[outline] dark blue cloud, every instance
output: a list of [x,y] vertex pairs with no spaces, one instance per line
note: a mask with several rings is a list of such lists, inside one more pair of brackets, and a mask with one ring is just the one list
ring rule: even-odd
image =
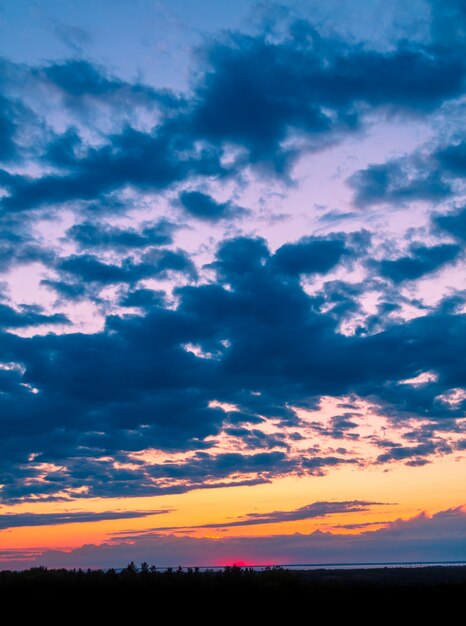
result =
[[349,413],[335,416],[331,418],[330,425],[319,422],[313,422],[311,425],[313,430],[325,436],[331,437],[335,439],[350,439],[354,440],[359,438],[359,434],[352,432],[359,427],[358,423],[352,419],[357,414]]
[[238,237],[224,242],[220,245],[217,254],[217,260],[212,265],[217,271],[220,279],[225,278],[228,280],[241,281],[242,276],[247,277],[266,261],[270,256],[266,241],[261,238]]
[[152,309],[158,305],[163,307],[165,303],[165,292],[140,288],[132,291],[128,291],[122,298],[119,303],[121,306],[130,307],[136,307],[149,310]]
[[379,456],[377,460],[380,463],[385,463],[391,461],[395,461],[413,459],[418,464],[423,464],[428,462],[424,457],[431,455],[439,449],[443,452],[450,452],[452,451],[450,447],[443,444],[439,446],[432,442],[421,444],[414,446],[407,446],[395,445],[390,447],[389,451]]
[[326,281],[320,294],[322,301],[328,306],[330,315],[336,320],[341,321],[357,313],[361,312],[361,307],[359,302],[359,298],[364,292],[368,284],[356,283],[348,283],[338,280]]
[[103,229],[85,228],[83,232],[79,229],[73,232],[80,241],[82,247],[100,251],[110,249],[117,253],[130,247],[134,249],[142,245],[143,254],[137,262],[128,256],[124,257],[120,264],[105,262],[96,255],[87,253],[62,258],[53,262],[54,269],[58,274],[57,278],[41,279],[41,284],[55,291],[59,299],[75,301],[88,298],[99,302],[101,289],[107,285],[120,285],[122,289],[129,286],[130,292],[121,292],[121,305],[126,306],[144,307],[150,304],[162,303],[164,299],[163,295],[150,290],[136,288],[137,282],[149,278],[167,279],[179,273],[194,281],[197,277],[197,271],[192,261],[184,251],[155,248],[151,246],[144,247],[148,241],[158,241],[160,246],[167,236],[165,226],[159,229],[157,226],[144,229],[141,233],[114,228]]
[[9,223],[8,220],[2,220],[0,228],[0,271],[5,272],[16,266],[26,265],[30,263],[40,262],[46,265],[53,265],[56,256],[54,251],[34,240],[29,223]]
[[463,178],[466,174],[466,143],[460,141],[449,146],[441,148],[436,152],[435,156],[442,169],[451,175]]
[[167,91],[154,89],[149,86],[137,82],[129,83],[108,74],[105,68],[82,59],[71,59],[61,62],[51,63],[42,67],[38,67],[31,70],[32,75],[49,86],[53,86],[54,90],[60,93],[65,105],[74,108],[85,105],[86,99],[93,101],[119,102],[127,106],[145,104],[153,107],[158,103],[168,104],[172,107],[176,107],[177,99]]
[[245,214],[245,210],[228,202],[222,203],[218,203],[210,196],[198,191],[183,191],[179,197],[181,205],[187,213],[196,218],[208,221],[217,221],[221,219],[228,218],[237,217]]
[[439,215],[435,215],[433,218],[434,224],[443,231],[448,233],[461,241],[466,241],[466,208],[462,208],[458,210],[447,214]]
[[348,183],[354,190],[354,204],[359,207],[363,207],[378,204],[402,205],[409,202],[418,201],[426,201],[434,203],[456,196],[457,190],[454,183],[466,177],[466,143],[462,140],[457,140],[449,144],[441,144],[428,157],[415,153],[401,158],[393,159],[381,164],[371,164],[366,168],[355,173],[349,178]]
[[356,206],[363,207],[378,204],[386,204],[401,205],[407,202],[418,201],[436,202],[452,195],[452,190],[449,184],[445,181],[438,170],[431,171],[430,167],[423,168],[421,172],[410,172],[410,160],[393,160],[383,164],[371,165],[353,175],[348,181],[355,191],[354,202]]
[[[319,475],[331,467],[359,461],[342,453],[310,452],[299,459],[288,457],[282,439],[256,441],[265,450],[248,456],[238,453],[216,455],[207,451],[212,444],[204,438],[217,434],[222,427],[242,429],[246,444],[255,433],[243,424],[260,422],[267,415],[289,426],[299,422],[291,406],[315,407],[319,396],[356,394],[376,403],[386,415],[443,419],[463,416],[466,401],[450,404],[438,399],[449,390],[464,386],[465,315],[433,312],[408,321],[399,320],[386,329],[366,336],[344,336],[338,332],[338,323],[331,311],[321,312],[326,299],[307,295],[298,281],[276,271],[274,259],[263,240],[240,238],[224,242],[218,250],[216,263],[217,283],[178,288],[178,308],[165,308],[164,298],[142,299],[144,315],[107,318],[105,329],[99,333],[37,336],[25,339],[4,333],[0,338],[4,361],[21,364],[21,369],[4,381],[9,393],[0,394],[3,499],[37,496],[51,498],[62,489],[86,486],[92,495],[146,494],[188,490],[207,480],[224,481],[232,474],[254,474],[254,481],[268,480],[270,476],[297,471]],[[150,447],[178,450],[207,450],[182,464],[141,465],[133,470],[116,469],[105,457],[125,460],[128,453]],[[41,472],[39,463],[57,461],[66,468],[45,480],[33,480]],[[438,380],[419,386],[399,383],[426,371],[436,372]],[[225,412],[209,405],[212,400],[235,404],[240,412]],[[352,429],[348,419],[335,422],[333,430],[343,433]],[[197,356],[184,348],[186,344],[196,345],[206,356]],[[176,486],[160,487],[159,480],[179,480]]]
[[90,95],[97,97],[113,92],[125,84],[113,78],[109,79],[101,69],[84,60],[70,60],[62,63],[58,63],[47,66],[41,72],[48,80],[67,94],[74,96]]
[[89,292],[89,285],[82,282],[70,282],[63,280],[42,279],[40,284],[45,287],[54,291],[58,297],[58,301],[77,301],[86,297]]
[[[462,94],[466,72],[464,55],[452,48],[403,44],[390,52],[370,51],[340,40],[320,37],[312,27],[303,23],[293,25],[278,41],[265,35],[251,36],[231,34],[205,46],[200,69],[191,94],[184,98],[137,83],[128,83],[107,74],[104,69],[83,60],[72,60],[29,70],[29,76],[59,93],[63,104],[76,115],[88,114],[93,102],[105,104],[128,125],[113,128],[98,146],[85,144],[75,129],[70,128],[44,145],[44,158],[66,171],[37,177],[15,176],[5,181],[10,195],[3,200],[4,210],[15,211],[77,200],[96,201],[99,197],[128,185],[144,190],[159,191],[194,176],[224,176],[250,164],[269,165],[278,173],[286,173],[294,158],[302,151],[292,139],[295,133],[308,140],[305,149],[319,149],[364,126],[364,114],[368,107],[391,109],[412,114],[423,114]],[[434,177],[409,184],[399,192],[403,197],[422,193],[430,197],[448,193],[448,188]],[[136,106],[144,106],[150,113],[156,111],[161,121],[150,132],[130,127],[127,111]],[[226,211],[194,196],[180,200],[190,212],[207,219]],[[245,150],[228,167],[221,164],[223,148],[230,143]],[[290,140],[288,149],[283,147],[284,140]]]
[[[101,147],[88,147],[84,156],[75,159],[71,167],[69,161],[72,157],[67,151],[60,155],[63,159],[61,165],[72,172],[66,175],[49,174],[39,178],[20,176],[4,176],[4,184],[10,192],[9,196],[3,199],[3,205],[6,211],[15,211],[33,209],[41,206],[78,200],[95,200],[116,189],[129,184],[141,189],[161,190],[194,174],[203,175],[221,175],[223,171],[215,152],[207,149],[195,154],[189,159],[178,159],[175,154],[185,145],[176,146],[179,139],[168,127],[156,134],[145,133],[129,127],[124,128],[121,133],[109,136],[105,145]],[[58,150],[54,151],[54,159],[58,157]]]
[[4,328],[17,329],[31,326],[52,325],[70,325],[70,320],[63,314],[56,313],[52,314],[44,313],[43,309],[36,305],[23,305],[16,309],[4,304],[0,304],[0,328]]
[[358,464],[358,460],[355,458],[348,458],[332,456],[323,457],[321,456],[312,456],[312,458],[304,459],[302,464],[304,469],[306,470],[309,475],[321,476],[325,474],[328,467],[334,467],[346,464]]
[[282,433],[271,434],[267,434],[258,429],[249,429],[242,426],[232,426],[224,429],[224,432],[231,437],[236,437],[240,439],[242,445],[246,448],[254,450],[261,449],[269,449],[278,448],[289,449],[289,445],[285,442],[286,435]]
[[225,478],[236,472],[245,473],[253,472],[258,473],[280,473],[293,465],[292,461],[288,459],[284,451],[274,451],[272,452],[260,452],[249,455],[238,453],[227,453],[212,455],[205,452],[198,452],[194,460],[185,464],[169,463],[161,465],[155,465],[148,470],[151,476],[158,478],[165,478],[188,479],[195,484],[200,484],[211,479]]
[[[123,315],[108,315],[101,332],[19,337],[11,331],[27,327],[69,323],[65,315],[27,306],[0,306],[0,350],[5,367],[0,370],[0,482],[5,502],[31,498],[52,500],[71,489],[89,496],[147,495],[229,484],[257,484],[283,474],[321,474],[331,467],[360,462],[341,448],[330,451],[312,449],[297,458],[289,454],[289,439],[256,428],[268,417],[289,428],[301,423],[294,407],[317,408],[321,396],[359,395],[395,421],[401,417],[420,417],[450,424],[465,413],[466,402],[447,403],[445,393],[464,386],[465,321],[460,294],[410,321],[400,318],[402,297],[394,285],[421,277],[459,259],[460,245],[447,243],[429,246],[413,242],[404,256],[368,263],[372,240],[367,232],[304,237],[271,253],[265,239],[244,236],[220,241],[205,284],[197,284],[198,274],[191,257],[173,246],[174,225],[163,219],[125,229],[111,221],[115,213],[130,218],[135,207],[160,216],[158,203],[138,205],[141,192],[158,193],[184,210],[184,216],[213,222],[239,217],[245,212],[231,202],[217,202],[207,193],[179,189],[208,189],[205,178],[218,183],[258,166],[260,173],[290,176],[290,166],[304,150],[316,151],[364,128],[366,119],[378,112],[423,117],[464,93],[466,69],[462,47],[407,43],[377,51],[318,34],[303,21],[278,36],[229,34],[206,44],[200,54],[198,72],[185,98],[112,77],[100,66],[77,60],[18,70],[31,89],[39,84],[59,99],[65,131],[50,128],[37,112],[26,131],[34,158],[23,162],[18,158],[16,103],[0,101],[0,125],[6,139],[3,157],[15,166],[0,172],[0,181],[7,194],[2,199],[1,269],[40,260],[51,271],[41,282],[64,300],[90,299],[99,306],[102,288],[113,284],[117,304],[126,308]],[[420,200],[437,201],[453,195],[452,179],[465,177],[466,161],[462,142],[436,151],[429,160],[409,158],[366,168],[352,179],[358,205]],[[65,233],[78,252],[61,257],[35,242],[34,226],[70,208],[78,222]],[[372,270],[366,283],[328,281],[312,296],[300,284],[301,275],[324,274],[358,259]],[[392,446],[379,461],[419,463],[445,451],[416,440],[402,447]],[[362,313],[361,296],[370,289],[384,291],[376,313],[347,336],[340,323]],[[187,452],[186,461],[156,464],[127,458],[129,454],[150,448]],[[464,211],[433,216],[435,229],[464,241]],[[140,284],[145,279],[167,279],[178,272],[189,285],[175,288],[173,300]],[[335,415],[324,435],[350,440],[355,426],[349,414]],[[223,431],[240,440],[242,453],[214,453],[212,437]],[[419,387],[402,382],[429,370],[437,379]],[[94,128],[93,112],[105,110],[106,128]],[[145,116],[136,121],[154,120],[136,127],[134,107],[144,107]],[[224,411],[212,401],[235,405],[238,410]]]
[[437,270],[454,261],[459,255],[462,250],[460,246],[453,244],[439,244],[435,246],[427,246],[417,243],[412,243],[409,248],[409,255],[392,260],[386,259],[374,264],[376,267],[380,276],[387,278],[396,283],[400,283],[407,280],[415,280],[427,274]]
[[43,155],[44,160],[51,164],[61,168],[68,167],[73,167],[78,159],[77,151],[83,147],[81,138],[76,128],[73,127],[68,129],[63,133],[55,137],[46,145],[45,152]]
[[345,253],[350,253],[346,247],[345,240],[342,236],[333,235],[325,238],[312,237],[304,238],[294,244],[286,244],[282,246],[276,251],[273,261],[277,270],[290,275],[325,273],[329,271],[337,265]]
[[0,95],[0,161],[8,161],[16,155],[16,146],[15,139],[16,125],[14,121],[13,108],[11,102],[4,97]]
[[140,231],[132,228],[121,228],[105,224],[98,224],[88,221],[76,224],[67,230],[67,236],[71,238],[83,249],[109,249],[118,250],[144,248],[153,245],[167,245],[173,243],[173,233],[177,226],[165,220],[160,221],[152,224],[146,224]]
[[445,46],[460,48],[465,46],[466,38],[466,8],[463,0],[428,0],[431,9],[430,24],[432,40],[436,43]]
[[73,275],[86,282],[97,282],[107,284],[123,282],[135,282],[156,274],[155,268],[147,265],[135,264],[131,261],[125,262],[123,266],[107,264],[99,260],[96,256],[90,255],[75,255],[62,260],[59,265],[59,269],[64,273]]
[[287,154],[279,146],[291,130],[319,138],[325,144],[325,137],[334,133],[354,131],[360,125],[360,105],[386,106],[414,112],[426,112],[436,107],[446,99],[459,95],[464,87],[465,68],[460,53],[442,48],[427,48],[404,45],[390,53],[381,53],[349,46],[342,41],[322,39],[308,24],[295,24],[281,41],[270,41],[266,38],[234,35],[207,48],[205,54],[209,67],[199,84],[191,117],[192,132],[215,142],[229,142],[248,148],[250,161],[271,161],[279,171],[286,163]]
[[[75,276],[87,283],[113,284],[118,283],[135,283],[145,278],[154,277],[166,277],[169,272],[180,272],[195,277],[196,271],[194,266],[186,254],[181,251],[163,250],[156,249],[146,251],[140,263],[125,259],[121,265],[105,263],[95,256],[90,254],[75,255],[65,258],[58,263],[57,268],[62,274]],[[53,281],[49,281],[45,284],[53,286]],[[131,232],[128,236],[131,240]]]

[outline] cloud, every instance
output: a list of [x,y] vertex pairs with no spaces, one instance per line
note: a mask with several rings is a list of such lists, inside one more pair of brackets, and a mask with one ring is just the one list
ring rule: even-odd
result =
[[[76,201],[95,201],[105,195],[129,186],[145,191],[157,192],[194,177],[223,177],[253,165],[265,166],[286,177],[296,156],[307,150],[318,150],[362,128],[366,108],[389,109],[412,115],[428,113],[463,92],[466,67],[462,54],[452,48],[404,43],[392,51],[382,52],[354,46],[340,39],[320,36],[312,26],[302,21],[291,25],[280,39],[272,39],[265,33],[254,36],[232,33],[207,43],[199,57],[199,66],[191,94],[183,97],[136,82],[130,83],[112,76],[102,67],[83,60],[69,60],[33,68],[9,64],[7,87],[14,90],[19,83],[28,83],[30,92],[40,92],[45,88],[74,121],[52,139],[40,127],[43,120],[38,119],[44,160],[49,159],[61,171],[5,177],[4,183],[10,194],[1,200],[5,211],[21,211]],[[233,211],[231,206],[218,204],[216,209],[204,196],[183,196],[181,202],[190,213],[208,219]],[[92,127],[96,122],[89,114],[96,103],[108,111],[106,132],[99,129],[99,143],[87,143],[75,127],[83,122]],[[433,176],[393,192],[402,198],[413,194],[438,197],[448,193],[448,188]],[[136,128],[128,111],[140,107],[155,123],[149,128]],[[240,153],[228,166],[222,159],[228,146],[240,147]],[[6,121],[7,155],[12,154],[12,129]],[[375,198],[379,197],[381,181],[377,178]]]
[[160,567],[172,566],[219,565],[240,561],[257,564],[320,564],[414,562],[440,562],[464,560],[466,556],[466,529],[464,508],[458,507],[439,512],[431,516],[424,513],[410,519],[390,522],[378,530],[367,530],[358,534],[343,534],[319,531],[309,534],[275,535],[263,537],[225,537],[218,539],[158,534],[134,536],[125,540],[118,539],[101,545],[86,545],[68,552],[50,550],[33,557],[26,552],[20,560],[15,553],[9,560],[7,554],[3,555],[4,566],[20,569],[36,565],[51,567],[92,567],[96,568],[123,567],[129,562],[148,562]]
[[418,168],[412,169],[416,164],[415,154],[410,163],[410,159],[393,160],[382,164],[371,165],[364,169],[357,172],[351,176],[348,182],[355,192],[354,201],[355,206],[363,208],[368,206],[380,204],[403,205],[409,202],[418,201],[438,202],[452,195],[451,185],[443,179],[442,173],[423,164],[418,172]]
[[46,314],[38,305],[24,305],[17,310],[5,304],[0,304],[0,328],[21,328],[33,326],[48,325],[70,325],[70,320],[63,314],[58,313],[52,314]]
[[79,246],[82,250],[91,249],[102,249],[119,250],[144,248],[150,246],[158,246],[171,244],[173,241],[173,233],[177,226],[165,220],[161,220],[152,224],[145,224],[141,230],[137,230],[133,228],[121,228],[106,224],[98,224],[88,221],[79,223],[72,226],[67,232],[67,236],[73,239]]
[[[79,200],[95,200],[108,193],[125,185],[132,185],[140,189],[160,190],[193,174],[221,174],[221,167],[205,152],[195,156],[190,160],[179,160],[174,156],[177,152],[172,144],[174,140],[168,132],[164,135],[156,136],[127,127],[121,133],[108,137],[108,144],[99,148],[88,148],[86,156],[75,159],[71,173],[67,175],[49,174],[36,179],[25,176],[9,177],[4,182],[11,194],[3,199],[3,205],[6,211],[16,211],[34,209],[42,206]],[[69,163],[62,163],[69,168]]]
[[[432,441],[427,443],[422,443],[415,446],[408,446],[396,445],[390,446],[389,451],[383,454],[378,457],[378,462],[383,463],[390,461],[409,459],[414,458],[414,461],[411,461],[412,464],[421,465],[429,462],[424,457],[431,454],[436,451],[437,447]],[[443,444],[441,447],[445,447]]]
[[[145,252],[140,264],[129,259],[118,265],[101,262],[98,257],[90,254],[74,255],[61,259],[56,269],[64,276],[69,275],[77,277],[87,283],[113,284],[118,283],[135,283],[145,278],[158,276],[163,277],[170,272],[179,272],[187,274],[194,278],[196,271],[191,261],[183,251],[160,250],[156,249]],[[48,285],[54,286],[49,280]]]
[[282,451],[274,451],[272,452],[260,452],[252,454],[230,453],[211,455],[205,452],[198,452],[193,460],[184,464],[170,463],[154,465],[149,468],[150,475],[157,478],[169,477],[193,481],[191,485],[200,484],[213,478],[217,479],[230,476],[233,472],[245,474],[252,472],[271,475],[284,470],[292,465],[292,461],[287,459],[286,454]]
[[419,151],[378,164],[371,164],[367,167],[354,173],[347,181],[349,185],[354,191],[354,198],[353,202],[356,207],[362,208],[374,205],[387,204],[399,207],[411,202],[427,202],[435,204],[447,199],[455,197],[458,193],[457,181],[466,178],[466,143],[457,136],[449,143],[439,134],[437,145],[434,149],[430,146],[428,156]]
[[212,523],[182,527],[167,527],[150,529],[154,531],[176,530],[194,528],[225,528],[279,523],[291,521],[296,521],[326,517],[330,515],[339,514],[368,511],[373,506],[381,505],[384,503],[354,500],[355,501],[335,502],[314,502],[294,510],[288,511],[275,511],[263,514],[257,513],[252,513],[246,514],[243,518],[228,522]]
[[243,215],[247,212],[240,207],[235,206],[228,202],[220,203],[216,202],[211,196],[198,191],[183,191],[179,197],[181,205],[188,214],[199,219],[209,221],[217,221],[221,219],[236,217]]
[[13,114],[14,108],[11,102],[3,96],[0,96],[0,135],[2,138],[0,145],[0,162],[8,161],[16,155],[16,144],[14,138],[16,130],[16,126]]
[[82,55],[84,47],[88,46],[93,43],[93,38],[91,34],[87,29],[74,25],[69,25],[57,22],[53,22],[53,32],[62,43],[69,49],[72,54]]
[[433,218],[434,225],[439,229],[448,233],[458,240],[462,241],[466,241],[466,208],[461,208],[457,210],[443,215],[434,215]]
[[[143,315],[107,316],[105,329],[98,333],[36,336],[23,339],[4,332],[0,337],[2,353],[9,362],[21,363],[22,376],[11,381],[9,392],[0,396],[2,418],[2,462],[6,472],[2,495],[5,500],[63,494],[84,485],[89,496],[163,493],[162,482],[170,492],[186,491],[209,481],[248,480],[262,480],[299,471],[320,476],[328,468],[360,461],[341,453],[314,451],[299,458],[287,456],[280,440],[254,438],[264,449],[249,455],[239,452],[222,454],[203,452],[213,445],[205,439],[218,433],[232,415],[230,426],[241,427],[241,421],[259,422],[269,416],[287,426],[298,423],[294,407],[307,406],[323,395],[355,394],[376,404],[384,414],[395,417],[463,417],[466,401],[459,396],[456,403],[441,401],[453,389],[463,387],[464,315],[433,312],[408,321],[401,320],[382,331],[366,336],[343,336],[331,311],[321,311],[322,299],[306,294],[299,282],[277,272],[274,259],[263,240],[242,237],[226,241],[219,247],[213,267],[217,273],[216,282],[177,288],[177,308],[167,308],[164,299],[143,291]],[[127,461],[128,453],[154,447],[173,451],[192,450],[195,455],[184,463],[143,464],[128,470],[116,469],[108,456]],[[77,256],[75,265],[64,265],[79,280],[138,280],[139,266],[101,266]],[[437,378],[422,386],[399,384],[426,371],[436,371]],[[43,481],[43,462],[67,467],[52,480]],[[236,406],[238,413],[225,411],[210,403],[213,399]],[[61,430],[63,415],[67,415],[67,429]],[[254,433],[243,432],[246,445]],[[32,395],[21,382],[39,391]],[[196,346],[195,352],[186,349],[186,345]]]
[[228,142],[248,148],[250,162],[269,161],[278,172],[286,165],[287,153],[281,145],[294,131],[317,140],[317,146],[333,134],[353,132],[361,124],[360,105],[385,106],[413,112],[425,112],[438,106],[441,102],[463,92],[464,68],[460,57],[453,51],[404,45],[390,53],[382,53],[349,46],[341,40],[323,39],[308,23],[300,22],[293,25],[283,39],[270,41],[266,38],[233,34],[207,48],[204,56],[208,64],[198,87],[190,121],[191,132],[214,142]]
[[48,267],[54,263],[56,255],[54,250],[33,239],[34,236],[31,228],[31,224],[26,223],[8,222],[8,220],[2,220],[2,229],[0,233],[0,271],[5,272],[19,266],[24,266],[35,262],[39,262]]
[[[339,447],[307,449],[298,459],[285,429],[300,425],[299,409],[317,408],[322,395],[361,398],[393,421],[417,417],[451,423],[465,416],[464,383],[465,320],[460,293],[432,308],[394,288],[460,260],[458,243],[412,243],[401,256],[369,262],[374,251],[369,231],[320,235],[300,228],[298,241],[289,241],[283,228],[272,250],[267,240],[247,233],[264,232],[259,222],[231,225],[247,211],[230,201],[216,201],[213,190],[222,188],[232,198],[246,198],[259,176],[269,189],[272,174],[290,184],[293,164],[301,154],[319,151],[363,130],[369,120],[428,116],[464,93],[466,68],[463,51],[453,46],[401,42],[386,49],[372,49],[320,33],[302,20],[273,34],[269,28],[252,36],[231,32],[206,40],[199,51],[189,93],[176,94],[117,77],[91,61],[71,60],[33,66],[4,62],[5,99],[0,101],[0,124],[5,136],[0,247],[0,266],[9,285],[15,278],[10,269],[40,261],[39,291],[54,290],[58,301],[43,308],[7,300],[8,293],[0,309],[0,352],[2,356],[0,407],[0,482],[4,501],[177,493],[200,487],[266,482],[279,475],[318,475],[337,467],[364,462]],[[399,159],[366,168],[352,179],[359,205],[448,199],[465,170],[461,140],[425,158]],[[212,239],[201,243],[192,254],[178,247],[178,229],[169,216],[211,222]],[[459,210],[432,218],[435,231],[463,241],[463,212]],[[354,429],[350,416],[335,416],[321,436],[349,439]],[[447,449],[426,446],[412,456],[393,451],[383,462],[423,462]],[[100,331],[75,332],[86,308],[99,312]],[[425,372],[436,372],[436,379],[421,387],[402,383]],[[168,463],[144,460],[140,453],[150,449],[170,455]],[[374,315],[363,317],[365,296],[379,297]],[[234,451],[214,447],[217,436],[236,440]],[[54,331],[20,338],[20,329],[48,327]],[[412,305],[420,315],[403,319],[403,305]],[[265,433],[261,428],[272,419],[280,432]]]
[[400,283],[407,280],[415,280],[427,274],[435,271],[456,260],[461,252],[461,247],[453,244],[441,244],[434,246],[427,246],[414,242],[409,247],[409,255],[392,260],[385,259],[379,262],[373,263],[377,268],[379,275],[390,280],[395,283]]
[[350,252],[346,247],[344,236],[333,235],[325,238],[312,237],[304,238],[294,244],[286,244],[280,247],[276,252],[274,256],[273,262],[277,270],[292,275],[322,273],[326,273],[336,266],[344,255]]
[[[83,59],[67,59],[32,68],[29,74],[40,84],[45,84],[54,94],[58,93],[62,100],[62,104],[75,110],[79,110],[88,100],[104,102],[107,98],[124,104],[131,104],[135,105],[144,103],[154,106],[158,101],[167,99],[175,107],[176,98],[170,99],[168,92],[156,90],[138,82],[130,83],[110,75],[106,69],[102,66]],[[70,28],[66,32],[76,40],[76,35],[86,36],[86,30]],[[65,34],[62,29],[61,33]]]
[[439,148],[435,154],[437,160],[442,169],[452,176],[463,178],[466,174],[466,144],[462,141],[458,141],[448,146]]
[[46,513],[16,513],[0,514],[0,530],[10,529],[10,528],[58,525],[73,523],[81,523],[125,519],[133,519],[156,515],[164,514],[171,511],[169,508],[162,510],[134,511],[115,511],[93,512]]
[[459,47],[463,46],[466,38],[466,10],[462,0],[429,0],[429,4],[431,8],[431,36],[434,42],[441,44],[443,46]]
[[141,289],[137,289],[128,291],[120,302],[120,306],[133,307],[137,307],[148,310],[152,309],[157,306],[164,306],[165,302],[165,294],[163,291],[159,291],[148,289]]

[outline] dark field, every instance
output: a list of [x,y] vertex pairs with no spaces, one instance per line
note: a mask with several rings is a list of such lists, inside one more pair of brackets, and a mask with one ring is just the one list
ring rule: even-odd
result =
[[87,607],[110,614],[116,612],[153,610],[153,606],[169,608],[179,613],[191,610],[193,617],[214,601],[228,607],[229,617],[237,617],[252,600],[255,609],[284,611],[285,607],[292,612],[295,607],[308,606],[310,610],[324,610],[328,616],[340,616],[344,614],[362,617],[375,610],[380,618],[391,616],[428,614],[439,611],[446,618],[454,608],[461,608],[460,619],[462,624],[466,602],[466,566],[373,569],[292,571],[275,567],[260,571],[232,566],[219,571],[198,571],[194,569],[159,571],[145,566],[141,569],[130,566],[122,571],[48,570],[44,568],[35,568],[21,572],[0,571],[0,598],[4,607],[9,605],[27,609],[35,607],[52,607],[65,602],[76,615]]

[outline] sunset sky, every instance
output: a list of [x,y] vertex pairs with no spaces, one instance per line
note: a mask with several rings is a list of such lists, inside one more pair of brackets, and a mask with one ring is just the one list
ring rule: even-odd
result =
[[462,0],[285,0],[277,3],[236,0],[2,0],[0,6],[0,569],[35,566],[122,567],[132,560],[161,566],[466,560],[466,57],[466,2]]

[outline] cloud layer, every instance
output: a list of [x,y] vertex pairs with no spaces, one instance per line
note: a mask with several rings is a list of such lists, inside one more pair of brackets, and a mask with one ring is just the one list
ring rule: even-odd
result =
[[200,565],[224,565],[239,562],[251,564],[315,564],[433,562],[460,561],[466,559],[466,530],[464,509],[460,507],[439,512],[431,517],[422,514],[411,519],[392,522],[378,530],[366,530],[358,535],[317,531],[311,534],[275,535],[264,537],[236,537],[217,539],[155,534],[131,537],[131,541],[118,540],[98,546],[87,545],[69,552],[55,551],[44,552],[32,558],[29,554],[19,555],[12,554],[7,563],[10,568],[26,568],[38,563],[50,567],[93,567],[97,568],[124,567],[130,560],[137,563],[146,562],[161,567],[170,567]]
[[[466,90],[465,45],[455,28],[455,46],[440,38],[440,30],[454,28],[446,13],[433,3],[429,38],[400,39],[389,46],[361,45],[321,30],[307,20],[287,19],[276,32],[265,27],[254,33],[231,31],[206,40],[197,54],[191,89],[179,93],[113,75],[107,68],[79,57],[87,39],[78,31],[60,33],[74,42],[72,58],[29,66],[4,58],[0,112],[1,149],[0,320],[0,492],[4,503],[114,496],[156,495],[233,484],[253,485],[287,475],[321,475],[335,467],[402,463],[418,466],[444,454],[461,454],[466,404],[464,287],[458,277],[464,269],[465,212],[463,198],[466,164],[464,135],[454,123]],[[273,203],[299,188],[299,167],[318,170],[327,153],[365,139],[376,125],[391,124],[451,128],[405,154],[373,163],[371,155],[352,171],[333,175],[346,190],[349,205],[340,212],[326,205],[327,226],[318,229],[314,200],[306,201],[306,227],[296,227],[304,208],[281,215]],[[372,454],[355,452],[360,413],[337,405],[369,406],[375,418],[390,420],[393,438],[372,437]],[[335,412],[319,425],[302,416],[317,409],[328,396],[334,399]],[[388,216],[401,211],[398,233],[388,232],[379,218],[381,206]],[[310,430],[323,440],[304,443]],[[453,3],[454,14],[464,19],[462,9]]]

